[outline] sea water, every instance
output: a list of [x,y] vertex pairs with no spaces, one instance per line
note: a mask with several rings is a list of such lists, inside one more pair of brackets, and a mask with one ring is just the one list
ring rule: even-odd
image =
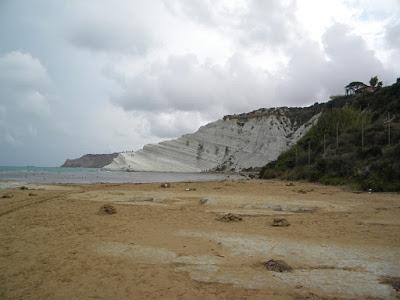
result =
[[138,172],[110,171],[94,168],[73,168],[51,167],[20,167],[0,166],[0,189],[16,184],[29,183],[51,184],[52,183],[73,183],[77,184],[100,183],[142,183],[165,182],[200,181],[210,181],[240,178],[236,175],[232,175],[211,173],[184,173],[162,172]]

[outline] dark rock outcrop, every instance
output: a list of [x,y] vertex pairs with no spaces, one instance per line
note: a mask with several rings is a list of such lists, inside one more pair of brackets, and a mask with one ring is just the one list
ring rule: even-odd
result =
[[63,165],[60,167],[73,167],[94,168],[101,168],[111,163],[113,159],[117,157],[119,153],[113,153],[111,154],[87,154],[82,156],[82,157],[75,159],[67,159]]

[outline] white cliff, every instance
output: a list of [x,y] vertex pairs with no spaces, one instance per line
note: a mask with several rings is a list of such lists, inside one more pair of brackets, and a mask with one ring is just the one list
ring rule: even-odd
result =
[[275,159],[284,151],[299,140],[318,119],[319,113],[312,111],[302,114],[302,118],[296,116],[296,112],[306,110],[299,108],[279,108],[275,109],[262,109],[246,114],[226,116],[222,119],[203,126],[195,133],[184,135],[176,139],[162,142],[158,144],[145,145],[140,151],[121,153],[108,165],[104,168],[112,170],[149,171],[196,172],[216,170],[238,171],[244,169],[261,167]]

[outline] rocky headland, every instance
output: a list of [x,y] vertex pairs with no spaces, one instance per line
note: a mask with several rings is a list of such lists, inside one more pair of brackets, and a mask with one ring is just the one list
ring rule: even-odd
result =
[[101,168],[111,163],[113,159],[117,157],[119,153],[114,153],[110,154],[88,154],[84,155],[79,158],[75,159],[67,159],[61,167],[73,167],[94,168]]

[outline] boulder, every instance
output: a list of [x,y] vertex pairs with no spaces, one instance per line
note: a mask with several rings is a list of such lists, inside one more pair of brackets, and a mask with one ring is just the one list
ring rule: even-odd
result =
[[277,227],[286,227],[290,225],[290,223],[284,218],[274,218],[272,224],[272,226]]
[[209,202],[210,199],[208,198],[201,198],[199,201],[200,204],[203,205]]
[[281,260],[277,260],[271,259],[264,263],[264,267],[265,266],[267,270],[275,272],[289,272],[293,270],[294,269],[285,262],[286,261]]
[[13,194],[7,193],[9,194],[4,194],[0,197],[4,199],[9,199],[13,197]]
[[115,207],[110,204],[104,204],[104,205],[100,207],[99,214],[108,215],[115,214],[117,212]]
[[217,221],[226,222],[237,222],[242,221],[242,217],[238,215],[230,213],[223,215],[217,217],[216,219]]

